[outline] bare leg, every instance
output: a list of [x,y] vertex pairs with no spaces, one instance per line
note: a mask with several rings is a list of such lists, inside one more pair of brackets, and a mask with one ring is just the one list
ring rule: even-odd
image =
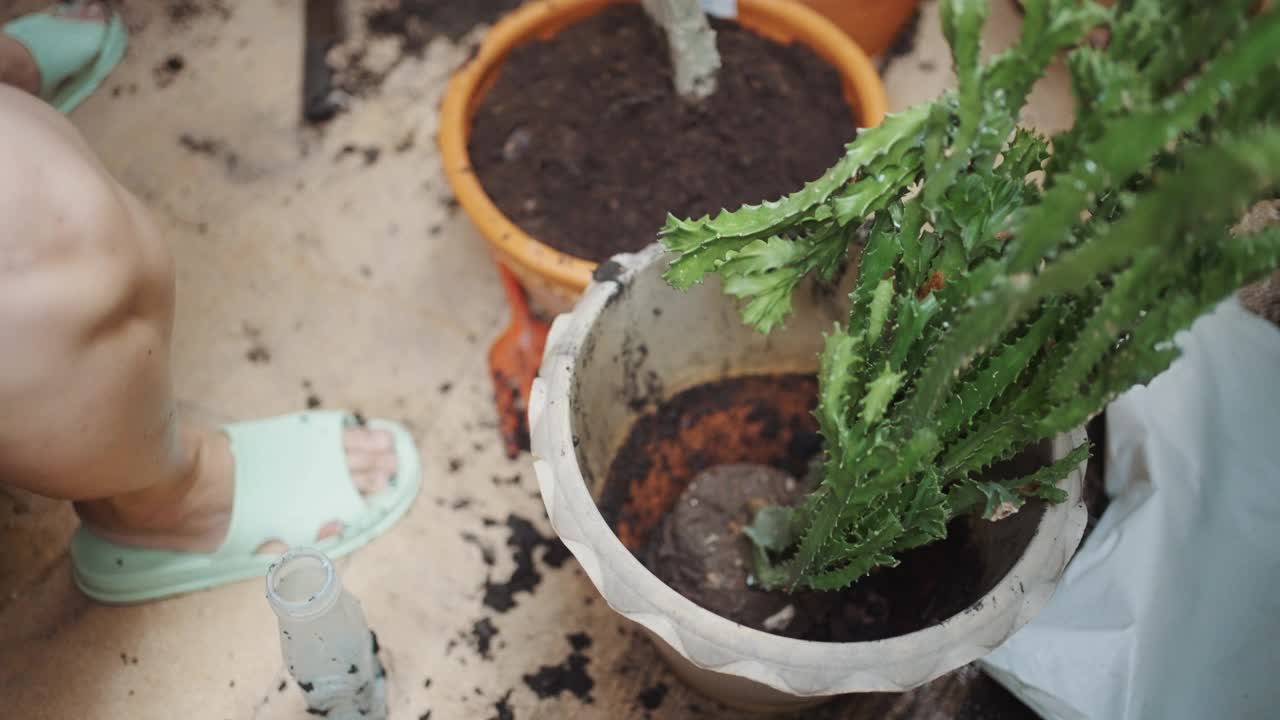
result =
[[[66,119],[31,95],[0,84],[0,206],[0,348],[6,349],[0,367],[0,481],[43,495],[73,500],[83,521],[108,538],[134,545],[203,551],[217,549],[227,530],[234,488],[232,460],[225,435],[183,426],[175,415],[170,368],[170,345],[175,289],[172,257],[139,201],[110,177]],[[353,428],[345,436],[348,461],[357,488],[365,495],[383,488],[395,470],[393,442],[386,433]],[[320,537],[337,531],[334,522],[316,529]]]

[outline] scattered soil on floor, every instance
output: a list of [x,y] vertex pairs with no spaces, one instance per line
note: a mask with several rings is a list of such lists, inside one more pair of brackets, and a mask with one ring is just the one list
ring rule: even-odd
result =
[[488,567],[494,566],[496,559],[496,553],[493,545],[470,531],[463,531],[461,535],[462,540],[474,546],[480,550],[482,562]]
[[493,645],[493,639],[500,633],[489,618],[482,618],[474,623],[467,638],[468,643],[483,660],[492,660],[491,650]]
[[1040,716],[1025,706],[994,680],[972,663],[907,693],[854,693],[802,714],[791,715],[789,720],[883,720],[887,719],[946,718],[950,720],[1039,720]]
[[483,589],[483,605],[501,613],[508,612],[518,604],[517,595],[521,593],[533,593],[541,582],[542,575],[535,565],[535,552],[541,548],[541,563],[550,568],[560,568],[570,556],[569,551],[557,537],[543,535],[531,521],[516,514],[510,514],[505,521],[510,534],[506,544],[511,550],[511,558],[515,567],[510,577],[504,581],[495,580],[491,575],[485,582]]
[[585,703],[592,703],[591,691],[595,684],[587,669],[591,659],[585,654],[593,642],[587,634],[579,632],[566,636],[572,650],[567,658],[559,664],[542,666],[536,673],[523,675],[524,683],[541,699],[555,698],[566,691]]
[[434,36],[443,35],[454,41],[458,40],[476,26],[483,23],[491,23],[507,12],[519,6],[523,0],[468,0],[464,2],[447,2],[440,0],[393,0],[366,13],[367,26],[372,34],[397,36],[403,39],[403,51],[410,53],[420,53]]
[[229,176],[235,179],[243,168],[239,154],[224,141],[216,137],[196,135],[185,131],[179,135],[178,144],[191,154],[205,156],[221,163]]
[[837,72],[805,46],[778,44],[728,22],[714,21],[723,64],[716,94],[696,106],[682,102],[674,93],[665,36],[636,5],[612,7],[545,40],[515,49],[475,114],[468,150],[478,177],[498,207],[533,237],[570,254],[595,261],[651,244],[667,213],[691,218],[786,195],[826,171],[856,130]]
[[664,682],[659,682],[654,685],[641,690],[637,698],[641,706],[648,711],[654,711],[660,708],[669,691],[669,687]]
[[515,715],[509,703],[512,691],[508,690],[498,701],[494,703],[494,714],[490,716],[490,720],[515,720]]
[[182,56],[174,53],[153,68],[153,77],[158,88],[164,88],[169,86],[185,68],[186,62]]
[[215,15],[222,20],[226,20],[231,17],[232,11],[223,0],[169,0],[165,6],[166,15],[171,23],[180,27],[187,27],[195,20],[209,14]]

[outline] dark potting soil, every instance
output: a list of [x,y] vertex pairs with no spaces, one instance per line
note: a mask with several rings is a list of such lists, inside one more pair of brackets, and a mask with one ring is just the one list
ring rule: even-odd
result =
[[741,530],[754,516],[755,510],[767,504],[792,504],[804,494],[798,482],[785,473],[750,465],[717,466],[697,477],[651,539],[645,565],[674,589],[703,607],[742,624],[784,636],[816,641],[845,642],[869,641],[906,634],[940,622],[966,608],[978,597],[977,586],[981,569],[976,549],[969,543],[968,520],[959,520],[948,527],[948,539],[899,555],[900,566],[876,570],[847,589],[836,592],[799,591],[794,593],[748,589],[747,581],[751,571],[751,547]]
[[[816,382],[805,375],[744,376],[697,386],[676,395],[636,422],[610,468],[600,503],[602,512],[622,541],[654,573],[691,600],[730,619],[785,636],[816,641],[847,642],[874,640],[914,632],[963,611],[979,597],[983,568],[966,519],[951,523],[946,539],[901,555],[899,567],[879,569],[842,592],[768,592],[739,585],[739,599],[725,593],[729,580],[742,579],[749,564],[749,547],[739,531],[759,504],[799,498],[805,490],[790,478],[802,477],[821,444],[811,412],[816,402]],[[695,497],[703,510],[720,506],[726,510],[717,516],[676,507],[691,498],[685,491],[702,472],[719,465],[740,466],[716,471],[721,482],[702,483]],[[783,472],[759,474],[742,463],[770,466]],[[745,480],[748,490],[733,487],[736,480]],[[707,551],[690,552],[699,545]]]
[[787,625],[786,609],[793,601],[787,594],[746,591],[752,571],[750,544],[741,530],[751,523],[756,510],[763,506],[791,504],[799,492],[798,481],[788,473],[763,465],[717,465],[699,474],[683,492],[678,503],[658,526],[646,549],[644,562],[663,582],[708,610],[751,627],[768,629]]
[[713,21],[722,58],[716,94],[693,106],[675,96],[665,35],[637,5],[619,5],[564,30],[549,40],[514,49],[474,116],[469,151],[475,173],[496,205],[528,234],[566,253],[599,262],[618,252],[637,250],[653,242],[668,212],[680,217],[695,217],[783,196],[822,174],[853,136],[856,128],[837,72],[809,49],[798,44],[781,45],[728,22]]
[[380,4],[366,14],[367,27],[372,34],[400,36],[404,52],[416,54],[421,52],[434,36],[442,35],[456,41],[479,24],[493,22],[505,13],[518,7],[523,0],[467,0],[463,2],[447,2],[440,0],[393,0]]
[[1106,438],[1106,415],[1105,410],[1087,423],[1086,428],[1087,436],[1091,446],[1091,456],[1086,467],[1082,496],[1087,509],[1087,522],[1084,538],[1088,537],[1109,505],[1110,499],[1106,492],[1104,464],[1107,451]]

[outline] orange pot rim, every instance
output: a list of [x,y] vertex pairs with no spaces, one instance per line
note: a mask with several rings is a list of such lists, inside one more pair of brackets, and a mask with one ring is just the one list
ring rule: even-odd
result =
[[[452,76],[442,101],[438,142],[445,174],[459,204],[491,245],[531,272],[559,285],[579,292],[590,283],[596,263],[559,251],[527,234],[501,212],[483,188],[471,166],[467,149],[472,107],[513,48],[530,41],[552,35],[570,18],[614,4],[615,0],[531,0],[501,19],[486,35],[473,58]],[[788,36],[811,47],[834,67],[855,96],[859,127],[870,127],[880,123],[888,109],[886,90],[869,57],[849,36],[824,16],[795,0],[737,0],[742,25],[776,36]]]

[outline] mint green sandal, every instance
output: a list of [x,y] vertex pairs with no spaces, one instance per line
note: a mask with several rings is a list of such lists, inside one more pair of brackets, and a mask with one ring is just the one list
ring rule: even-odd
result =
[[[209,554],[133,548],[108,541],[82,526],[72,538],[70,553],[75,582],[89,597],[110,604],[134,603],[200,590],[244,579],[264,576],[275,557],[254,552],[265,542],[279,540],[290,546],[312,546],[333,558],[352,552],[390,528],[410,507],[421,485],[421,462],[411,436],[402,425],[373,419],[368,426],[389,431],[393,437],[399,470],[387,489],[363,499],[352,484],[343,444],[343,431],[357,422],[350,414],[329,411],[302,413],[226,426],[235,462],[236,485],[230,526],[222,547]],[[316,542],[318,528],[336,518],[345,525],[340,535]]]
[[111,17],[104,22],[42,12],[25,16],[4,25],[0,32],[18,41],[31,53],[39,70],[42,83],[40,97],[63,113],[68,113],[95,91],[120,61],[127,46],[127,31],[119,13],[112,11]]

